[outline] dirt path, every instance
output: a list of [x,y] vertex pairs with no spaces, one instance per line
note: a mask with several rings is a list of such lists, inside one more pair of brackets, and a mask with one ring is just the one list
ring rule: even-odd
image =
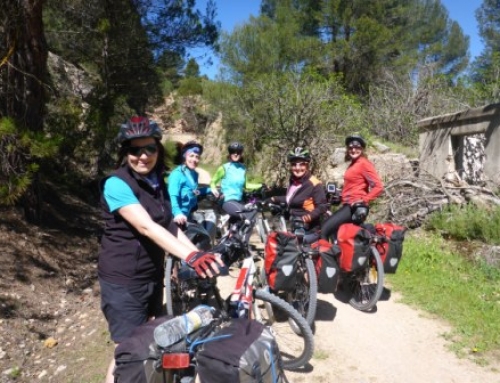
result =
[[[386,289],[377,305],[376,313],[364,313],[353,309],[340,294],[319,294],[315,326],[315,352],[306,372],[294,373],[286,373],[292,383],[311,382],[390,383],[487,383],[500,383],[500,364],[482,367],[467,359],[460,359],[452,352],[447,349],[447,341],[441,336],[451,329],[440,321],[399,302],[401,296]],[[224,290],[234,285],[235,280],[227,279],[222,283]]]
[[441,335],[450,329],[436,320],[427,318],[405,305],[398,302],[398,297],[394,294],[390,299],[378,303],[376,312],[371,314],[363,313],[353,309],[349,304],[339,301],[332,295],[321,295],[317,313],[315,340],[316,346],[315,358],[311,361],[312,369],[311,373],[290,375],[293,382],[304,382],[308,381],[321,382],[392,383],[447,383],[500,382],[500,374],[497,368],[495,373],[491,367],[481,367],[470,361],[459,359],[446,348],[446,342]]

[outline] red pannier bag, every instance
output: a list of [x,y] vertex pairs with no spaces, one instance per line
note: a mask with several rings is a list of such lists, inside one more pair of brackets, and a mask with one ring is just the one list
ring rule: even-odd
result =
[[356,270],[367,265],[371,253],[370,246],[370,241],[371,235],[367,229],[351,223],[345,223],[340,226],[337,235],[337,243],[340,249],[341,253],[339,261],[339,266],[342,271],[349,272]]
[[384,267],[385,273],[395,273],[396,271],[402,256],[404,236],[407,228],[391,223],[376,223],[375,228],[377,235],[384,236],[386,237],[386,241],[378,243],[376,247],[380,254]]
[[275,231],[270,233],[267,239],[265,247],[265,254],[264,267],[268,284],[272,290],[279,291],[292,291],[296,286],[297,262],[300,252],[297,238],[294,234],[287,232]]
[[318,280],[318,292],[326,294],[335,292],[337,287],[340,272],[337,260],[341,252],[338,246],[331,243],[324,239],[319,239],[319,240],[311,244],[311,249],[320,252],[312,258],[315,265],[315,269]]

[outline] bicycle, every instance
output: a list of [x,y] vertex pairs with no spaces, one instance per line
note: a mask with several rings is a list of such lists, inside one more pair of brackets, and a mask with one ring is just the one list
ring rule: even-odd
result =
[[[166,304],[166,311],[167,315],[174,315],[180,312],[186,312],[195,299],[199,299],[203,303],[208,304],[210,299],[212,303],[220,307],[222,298],[219,296],[217,291],[213,291],[212,284],[205,281],[198,281],[194,270],[177,258],[167,256],[165,261],[164,284],[164,289]],[[255,204],[247,204],[239,221],[232,223],[219,240],[215,248],[223,249],[227,241],[235,235],[247,240],[255,222],[255,217],[257,213],[257,205]],[[188,224],[186,233],[191,241],[199,248],[205,250],[212,248],[212,246],[207,247],[207,238],[196,224]],[[237,259],[225,259],[226,264],[231,264]],[[249,223],[244,225],[246,219]]]
[[[261,188],[250,192],[243,192],[243,198],[245,209],[245,211],[257,211],[253,218],[255,218],[254,227],[262,243],[266,243],[267,236],[271,229],[269,222],[265,214],[265,205],[263,202],[266,195],[267,188],[264,184]],[[228,214],[221,214],[218,228],[222,235],[221,236],[227,235],[229,228],[234,221]]]
[[[385,274],[382,259],[376,245],[387,240],[384,236],[377,234],[372,225],[365,223],[369,212],[369,206],[363,203],[358,203],[351,206],[353,224],[365,229],[368,234],[368,238],[369,254],[366,261],[362,266],[351,271],[346,271],[340,270],[340,277],[339,286],[347,287],[347,292],[350,296],[349,303],[352,307],[358,310],[367,312],[372,310],[376,305],[383,291]],[[326,189],[328,202],[333,206],[341,204],[340,189],[336,187],[334,183],[327,183]]]
[[[269,234],[273,231],[287,231],[287,226],[284,213],[287,207],[286,203],[279,204],[269,203],[267,205],[260,201],[259,206],[259,215],[257,220],[256,225],[257,232],[262,243],[266,244]],[[266,212],[270,212],[270,216],[265,214]]]
[[[276,335],[283,361],[284,368],[288,370],[295,370],[304,366],[311,359],[314,346],[313,333],[308,323],[296,309],[284,300],[270,292],[266,286],[265,281],[260,278],[260,268],[256,263],[254,257],[259,254],[253,254],[245,241],[248,231],[252,229],[253,223],[247,220],[238,225],[234,224],[229,233],[213,250],[220,252],[225,265],[231,265],[237,262],[241,265],[233,291],[227,299],[222,299],[216,278],[202,279],[195,277],[184,280],[180,274],[169,273],[171,277],[168,283],[171,299],[173,306],[181,309],[173,314],[185,313],[200,303],[209,304],[219,309],[228,316],[244,317],[257,320],[271,327]],[[175,261],[172,270],[181,263]]]

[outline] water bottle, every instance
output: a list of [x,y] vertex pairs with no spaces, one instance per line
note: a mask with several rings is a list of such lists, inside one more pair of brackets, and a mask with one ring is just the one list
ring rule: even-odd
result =
[[213,307],[206,305],[198,305],[187,313],[173,318],[157,326],[154,331],[154,339],[157,345],[164,348],[169,346],[177,342],[182,339],[187,335],[200,328],[209,324],[213,319],[213,315],[215,310]]

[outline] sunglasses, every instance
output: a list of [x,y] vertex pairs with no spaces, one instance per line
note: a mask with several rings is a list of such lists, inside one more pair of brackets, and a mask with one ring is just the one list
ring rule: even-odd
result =
[[293,168],[294,167],[303,167],[307,165],[309,163],[305,162],[294,162],[296,163],[292,163],[289,165]]
[[158,149],[157,145],[155,144],[147,144],[149,145],[139,146],[130,146],[128,149],[128,153],[134,156],[139,156],[143,154],[144,153],[148,156],[152,155],[157,153]]
[[243,153],[239,151],[233,151],[229,153],[231,154],[229,155],[236,155],[234,154],[239,155],[240,155]]

